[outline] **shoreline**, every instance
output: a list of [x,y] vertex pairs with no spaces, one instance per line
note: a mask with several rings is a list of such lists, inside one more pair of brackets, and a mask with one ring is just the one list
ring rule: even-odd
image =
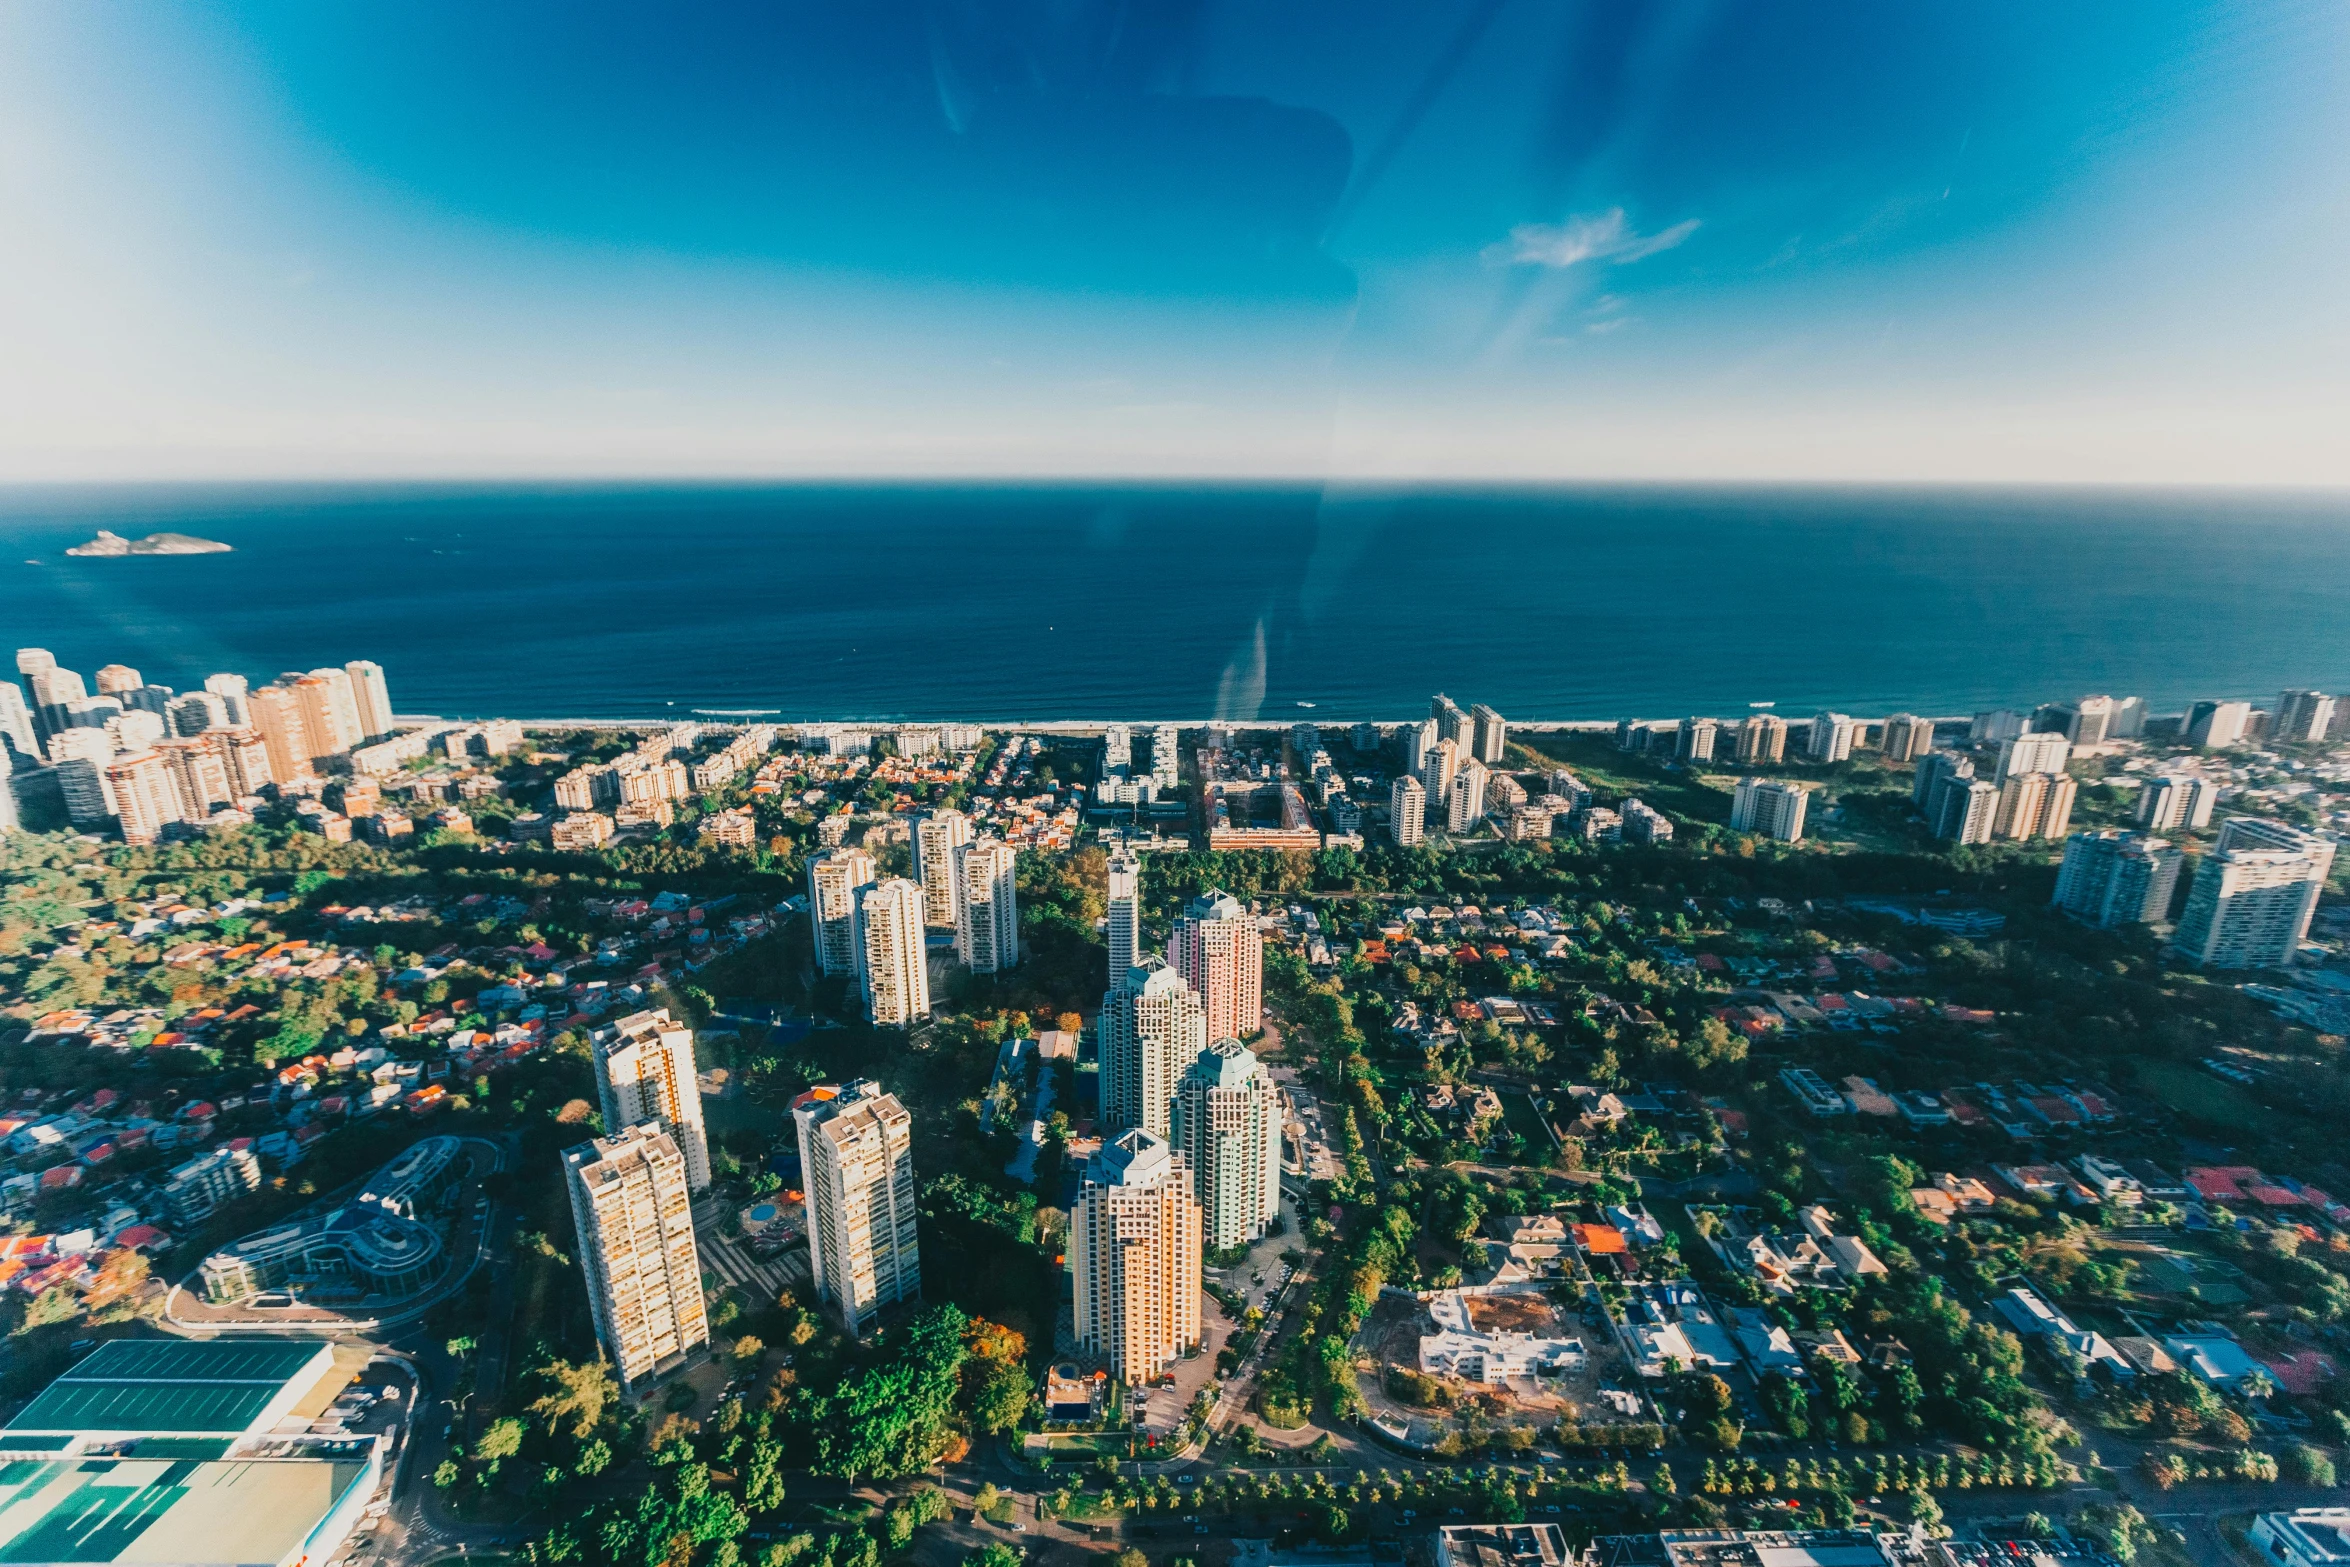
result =
[[[967,723],[985,730],[1081,735],[1098,734],[1115,724],[1137,731],[1171,725],[1179,729],[1285,730],[1309,720],[1324,729],[1351,729],[1355,723],[1369,722],[1388,729],[1419,722],[1414,718],[1316,719],[1304,714],[1288,719],[1260,717],[1248,719],[1197,718],[1006,720],[975,718],[789,718],[778,715],[733,713],[721,716],[688,712],[666,716],[626,718],[546,717],[503,720],[500,715],[474,716],[432,715],[394,715],[396,730],[503,721],[517,722],[526,733],[586,729],[637,729],[695,723],[707,728],[746,728],[766,723],[777,727],[891,730]],[[1507,720],[1509,733],[1612,732],[1625,718],[1555,720]],[[1912,715],[1932,724],[1971,723],[1973,714],[1953,715]],[[1888,716],[1849,715],[1856,723],[1883,723]],[[1809,713],[1798,718],[1779,713],[1791,726],[1812,721]],[[1674,718],[1630,718],[1637,723],[1666,723]],[[1732,722],[1736,719],[1711,714],[1685,715]]]

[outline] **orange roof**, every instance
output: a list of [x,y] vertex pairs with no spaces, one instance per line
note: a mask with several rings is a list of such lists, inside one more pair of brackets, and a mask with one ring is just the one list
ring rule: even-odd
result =
[[1577,1242],[1586,1253],[1597,1255],[1625,1253],[1629,1250],[1625,1235],[1612,1225],[1581,1223],[1572,1226]]

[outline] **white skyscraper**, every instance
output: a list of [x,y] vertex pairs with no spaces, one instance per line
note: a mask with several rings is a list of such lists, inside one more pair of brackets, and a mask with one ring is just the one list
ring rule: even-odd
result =
[[2026,774],[2060,775],[2065,772],[2072,747],[2070,741],[2060,732],[2031,732],[2001,742],[1998,767],[1994,782],[2003,784],[2013,777]]
[[1255,917],[1233,897],[1218,890],[1193,899],[1176,922],[1168,943],[1168,963],[1201,998],[1208,1038],[1247,1038],[1262,1030],[1263,935]]
[[379,665],[371,661],[360,660],[347,663],[343,668],[352,693],[356,718],[363,740],[389,735],[393,727],[393,712],[384,673]]
[[812,924],[814,953],[821,972],[830,975],[859,973],[861,968],[860,943],[857,928],[857,903],[863,889],[875,883],[876,867],[872,857],[859,848],[839,847],[808,861],[809,911]]
[[2189,744],[2205,749],[2224,749],[2242,743],[2251,715],[2251,704],[2241,701],[2205,701],[2194,704],[2189,713],[2185,736]]
[[962,812],[949,809],[931,813],[919,821],[913,836],[915,876],[923,888],[925,926],[953,932],[960,926],[960,889],[957,877],[957,861],[961,850],[973,840],[970,821]]
[[1223,1039],[1210,1044],[1180,1078],[1171,1111],[1169,1140],[1190,1165],[1203,1215],[1205,1245],[1219,1250],[1257,1240],[1279,1214],[1283,1111],[1280,1090],[1258,1058],[1237,1040]]
[[1469,758],[1461,763],[1453,779],[1447,802],[1447,830],[1455,834],[1466,833],[1475,827],[1485,814],[1489,777],[1488,769],[1479,761]]
[[1008,845],[993,839],[984,839],[959,850],[960,884],[957,956],[973,973],[992,973],[1011,969],[1019,963],[1019,924],[1016,890],[1016,854]]
[[627,1394],[638,1395],[647,1383],[693,1362],[708,1350],[709,1335],[685,1160],[670,1136],[649,1121],[565,1150],[563,1158],[595,1327]]
[[249,683],[245,676],[223,673],[208,676],[204,683],[204,690],[220,697],[226,706],[229,725],[237,727],[249,726],[253,721],[249,709]]
[[1410,847],[1420,844],[1424,840],[1426,793],[1424,787],[1418,779],[1407,774],[1394,779],[1390,791],[1390,835],[1397,847]]
[[866,888],[858,898],[857,915],[860,982],[873,1024],[900,1028],[929,1017],[930,1006],[921,887],[909,879],[893,878]]
[[2291,964],[2306,933],[2337,849],[2333,841],[2278,822],[2234,817],[2224,824],[2212,852],[2199,860],[2172,943],[2173,950],[2192,964],[2227,969],[2281,967]]
[[2190,774],[2174,774],[2147,779],[2141,787],[2136,817],[2140,825],[2158,832],[2181,828],[2200,829],[2209,825],[2217,799],[2217,781]]
[[1169,1128],[1170,1106],[1177,1082],[1206,1046],[1209,1035],[1201,998],[1178,972],[1154,958],[1144,958],[1105,997],[1100,1019],[1100,1100],[1104,1123],[1112,1129],[1138,1127],[1162,1138]]
[[839,1087],[819,1086],[800,1095],[792,1105],[801,1150],[812,1282],[818,1299],[831,1307],[851,1336],[864,1336],[887,1306],[920,1299],[922,1288],[917,1232],[917,1189],[910,1149],[910,1117],[896,1097],[867,1079]]
[[1118,850],[1109,857],[1107,874],[1106,935],[1109,977],[1113,984],[1141,957],[1140,862],[1130,851]]
[[2280,695],[2272,728],[2272,738],[2282,743],[2305,743],[2323,741],[2330,733],[2337,705],[2337,698],[2312,690],[2287,690]]
[[1733,830],[1754,833],[1789,842],[1801,841],[1808,807],[1808,789],[1800,784],[1741,778],[1735,787],[1731,825]]
[[1082,1350],[1106,1362],[1111,1376],[1133,1387],[1152,1381],[1200,1342],[1202,1221],[1187,1162],[1163,1138],[1135,1129],[1113,1137],[1090,1162],[1070,1222],[1069,1255],[1073,1286],[1075,1335]]
[[1477,760],[1489,767],[1497,767],[1505,760],[1507,723],[1497,711],[1485,704],[1476,704],[1470,710],[1473,726],[1473,751]]
[[1811,721],[1806,743],[1806,754],[1809,760],[1823,764],[1847,761],[1850,756],[1855,728],[1853,718],[1841,713],[1822,711]]
[[2166,920],[2184,856],[2164,839],[2110,830],[2075,834],[2067,842],[2052,903],[2078,919],[2100,928]]
[[29,760],[40,756],[40,748],[32,714],[21,690],[14,684],[0,682],[0,739],[19,756]]
[[609,1131],[652,1120],[668,1133],[686,1162],[690,1187],[699,1192],[710,1185],[711,1171],[698,1082],[692,1030],[672,1020],[666,1008],[635,1012],[590,1036],[604,1122]]
[[1885,722],[1881,746],[1884,757],[1889,762],[1915,762],[1932,749],[1933,726],[1930,721],[1905,713],[1891,715]]
[[1401,732],[1405,750],[1404,759],[1405,771],[1416,776],[1424,771],[1427,761],[1441,737],[1436,719],[1430,718],[1413,725],[1406,725]]
[[1450,739],[1439,739],[1428,752],[1419,771],[1420,780],[1429,800],[1441,807],[1449,801],[1451,785],[1460,763],[1460,750]]

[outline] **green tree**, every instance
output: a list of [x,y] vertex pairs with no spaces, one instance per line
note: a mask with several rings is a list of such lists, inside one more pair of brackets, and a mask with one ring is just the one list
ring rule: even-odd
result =
[[781,1474],[783,1451],[779,1443],[764,1437],[753,1440],[744,1468],[742,1495],[744,1506],[754,1513],[771,1512],[782,1506],[786,1498],[786,1490]]
[[962,1336],[968,1319],[954,1306],[939,1306],[923,1312],[897,1334],[881,1361],[849,1371],[827,1392],[801,1400],[800,1408],[814,1448],[816,1472],[853,1481],[892,1479],[927,1468],[944,1450],[967,1351]]
[[475,1455],[489,1464],[494,1472],[497,1465],[519,1452],[526,1427],[522,1418],[508,1416],[494,1421],[484,1432]]

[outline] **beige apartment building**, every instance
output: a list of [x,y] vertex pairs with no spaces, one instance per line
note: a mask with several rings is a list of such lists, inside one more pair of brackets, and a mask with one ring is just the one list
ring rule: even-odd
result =
[[693,1031],[672,1019],[666,1007],[636,1012],[593,1034],[591,1041],[605,1127],[630,1127],[650,1120],[671,1136],[686,1163],[690,1188],[698,1192],[710,1186],[711,1170],[698,1086]]
[[566,1150],[563,1157],[596,1330],[629,1397],[640,1396],[649,1384],[695,1361],[708,1351],[709,1332],[694,1230],[686,1161],[673,1140],[655,1124],[644,1123]]
[[818,1086],[797,1097],[792,1106],[801,1152],[814,1291],[853,1336],[864,1336],[888,1307],[921,1298],[921,1276],[916,1224],[916,1185],[910,1150],[910,1117],[898,1099],[867,1079],[840,1086]]
[[1071,1220],[1068,1253],[1074,1288],[1075,1334],[1082,1351],[1104,1362],[1112,1376],[1132,1386],[1151,1381],[1200,1344],[1202,1217],[1189,1164],[1164,1139],[1135,1128],[1116,1136],[1091,1160]]

